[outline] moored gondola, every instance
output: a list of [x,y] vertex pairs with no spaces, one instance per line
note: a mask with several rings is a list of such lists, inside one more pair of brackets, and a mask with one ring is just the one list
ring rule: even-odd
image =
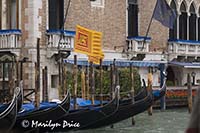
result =
[[39,108],[34,110],[24,111],[22,109],[22,112],[18,113],[16,122],[12,130],[12,131],[16,132],[33,131],[40,127],[38,126],[42,124],[46,124],[46,125],[57,120],[67,113],[69,111],[70,105],[70,93],[68,92],[67,94],[60,104],[55,105],[57,106],[46,108]]
[[86,129],[97,128],[105,126],[111,125],[118,122],[126,119],[143,112],[149,108],[152,105],[153,101],[153,97],[151,93],[148,93],[146,97],[140,100],[133,102],[123,102],[120,104],[119,105],[118,110],[114,113],[98,120],[98,121],[91,123],[84,127],[80,128],[81,129]]
[[161,88],[162,89],[157,90],[153,90],[153,91],[152,94],[153,92],[154,101],[156,101],[163,97],[166,93],[166,79],[165,77],[164,82]]
[[118,110],[119,102],[118,96],[119,94],[119,86],[117,86],[115,90],[115,94],[113,99],[108,103],[102,106],[88,106],[85,108],[77,109],[73,110],[75,109],[70,110],[68,114],[67,114],[57,121],[56,120],[56,124],[60,124],[62,125],[54,128],[55,129],[45,128],[41,128],[42,133],[43,132],[47,131],[52,132],[58,131],[59,132],[63,132],[71,130],[76,130],[80,128],[82,128],[100,119],[110,115],[114,113]]
[[22,102],[20,100],[22,93],[20,88],[19,87],[15,88],[15,89],[13,98],[11,102],[5,106],[5,108],[0,114],[0,132],[9,132],[13,126],[16,120],[18,108],[21,108],[21,104]]

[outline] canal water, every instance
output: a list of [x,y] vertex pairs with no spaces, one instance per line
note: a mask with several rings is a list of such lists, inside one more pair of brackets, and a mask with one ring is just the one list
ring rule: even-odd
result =
[[170,110],[162,111],[158,110],[154,110],[152,116],[148,116],[147,112],[145,112],[136,116],[135,117],[136,124],[133,127],[131,124],[131,119],[128,119],[123,121],[116,124],[115,124],[113,128],[107,127],[105,127],[97,129],[80,131],[76,131],[75,133],[184,133],[185,130],[188,124],[190,116],[187,110],[188,109],[172,109]]

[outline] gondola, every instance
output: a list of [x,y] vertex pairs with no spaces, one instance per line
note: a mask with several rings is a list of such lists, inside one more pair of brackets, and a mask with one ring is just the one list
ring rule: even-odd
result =
[[165,77],[163,85],[160,90],[153,90],[153,91],[152,94],[153,92],[154,101],[156,101],[163,97],[165,95],[166,91],[166,79]]
[[120,99],[119,101],[120,105],[132,104],[133,101],[138,101],[146,97],[148,92],[147,93],[147,89],[146,84],[144,79],[142,79],[143,85],[141,88],[141,91],[136,95],[132,98],[133,97],[130,97],[126,99]]
[[3,110],[0,114],[0,132],[6,132],[10,131],[14,124],[16,120],[17,115],[17,111],[22,107],[20,107],[22,102],[20,100],[22,93],[20,88],[18,87],[16,87],[14,93],[14,95],[12,101],[8,104],[9,105],[4,107],[6,107],[5,110]]
[[67,113],[68,113],[70,106],[70,94],[68,91],[67,94],[60,104],[58,104],[54,107],[44,108],[40,108],[33,110],[29,111],[25,111],[25,113],[22,109],[22,112],[18,113],[16,122],[12,130],[12,131],[17,132],[31,131],[35,131],[38,127],[39,129],[39,125],[43,124],[46,125],[57,120]]
[[[134,100],[132,97],[124,98],[122,99],[121,97],[119,100],[119,104],[128,104],[134,102],[132,101],[137,101],[142,99],[146,97],[147,95],[147,91],[146,84],[143,78],[142,82],[143,80],[143,85],[137,95],[134,96]],[[86,100],[79,98],[79,100],[77,100],[77,105],[78,103],[79,108],[85,108],[91,106],[96,107],[100,105],[100,101],[98,100],[94,100],[96,101],[94,105],[91,105],[91,101],[90,100]],[[108,103],[108,101],[102,101],[103,106],[104,105]],[[73,100],[71,102],[73,105]]]
[[67,114],[57,121],[55,122],[61,124],[61,126],[57,127],[56,127],[52,130],[48,128],[44,129],[44,128],[39,131],[46,132],[46,131],[51,132],[63,132],[71,130],[76,130],[80,128],[84,127],[102,118],[110,115],[114,113],[118,110],[119,102],[118,96],[119,94],[119,86],[117,86],[115,90],[115,95],[113,99],[108,103],[102,106],[96,106],[98,107],[92,106],[88,106],[84,108],[78,109],[73,110],[75,109],[70,110],[68,114]]
[[97,128],[105,126],[111,125],[118,122],[126,119],[143,112],[149,108],[152,104],[153,102],[153,98],[152,94],[148,92],[147,96],[144,98],[140,100],[133,102],[123,102],[120,104],[119,105],[118,110],[114,113],[103,118],[99,119],[99,120],[89,124],[87,126],[79,128],[80,129],[88,129]]

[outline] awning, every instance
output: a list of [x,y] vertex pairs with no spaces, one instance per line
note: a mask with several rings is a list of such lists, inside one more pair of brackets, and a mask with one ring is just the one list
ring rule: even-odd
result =
[[[159,67],[161,63],[162,64],[166,64],[166,62],[158,61],[128,61],[120,60],[116,60],[115,65],[121,67],[127,67],[131,65],[137,67]],[[77,65],[84,66],[89,66],[89,62],[86,60],[77,60]],[[110,61],[106,60],[102,62],[102,65],[105,66],[109,66],[114,63],[112,62],[114,61]],[[74,60],[66,59],[65,58],[64,63],[67,63],[74,64]]]
[[200,68],[200,62],[182,62],[172,61],[174,62],[169,62],[169,65],[173,65],[182,67],[187,68]]

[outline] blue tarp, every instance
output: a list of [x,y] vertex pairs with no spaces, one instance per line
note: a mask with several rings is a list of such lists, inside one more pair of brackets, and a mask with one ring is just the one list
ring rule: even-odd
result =
[[[86,100],[82,98],[76,98],[77,104],[79,106],[87,106],[92,105],[92,104],[91,100]],[[94,105],[100,105],[100,101],[99,100],[95,100],[94,103]],[[73,106],[74,101],[73,98],[70,102],[71,105]],[[103,103],[108,103],[108,101],[103,101]]]
[[153,96],[159,97],[160,95],[160,90],[153,90]]
[[24,114],[28,112],[32,112],[32,111],[45,109],[55,107],[58,105],[56,102],[41,102],[39,107],[40,108],[36,109],[33,102],[29,103],[27,103],[22,105],[22,112],[21,110],[20,114]]
[[[124,61],[116,60],[115,65],[121,67],[127,67],[131,65],[137,67],[159,67],[160,64],[164,64],[164,62],[148,61]],[[86,60],[77,60],[77,65],[84,66],[89,66],[89,62]],[[112,62],[114,61],[106,61],[106,60],[102,62],[102,65],[105,66],[109,66],[114,63]],[[64,63],[74,64],[74,60],[66,59],[65,58]]]

